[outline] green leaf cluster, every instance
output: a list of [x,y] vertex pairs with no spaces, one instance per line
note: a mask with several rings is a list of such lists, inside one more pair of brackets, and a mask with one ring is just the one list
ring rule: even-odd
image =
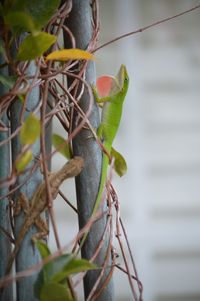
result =
[[[44,265],[42,269],[39,274],[34,286],[35,297],[42,301],[74,301],[73,297],[72,297],[68,283],[68,279],[71,275],[96,268],[96,266],[88,261],[84,259],[80,259],[76,258],[71,254],[64,254],[56,258]],[[51,255],[51,253],[46,244],[42,242],[38,241],[36,243],[39,250],[42,258],[44,259]]]
[[4,26],[11,30],[14,36],[17,36],[23,33],[29,33],[22,42],[19,47],[19,51],[17,57],[18,60],[31,60],[36,58],[42,55],[56,40],[56,36],[43,32],[42,33],[42,29],[47,23],[53,15],[58,7],[61,0],[34,0],[30,1],[26,0],[5,0],[3,5],[1,6],[0,13],[4,21]]
[[47,23],[53,15],[58,7],[61,0],[31,0],[33,1],[25,0],[5,0],[3,5],[1,14],[3,15],[5,23],[16,33],[21,33],[25,31],[29,31],[33,33],[41,30]]

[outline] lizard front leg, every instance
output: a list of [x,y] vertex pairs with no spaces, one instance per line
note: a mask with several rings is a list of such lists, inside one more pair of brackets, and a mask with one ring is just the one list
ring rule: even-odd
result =
[[23,211],[27,216],[30,207],[29,204],[29,203],[24,193],[21,192],[19,195],[19,196],[17,200],[14,204],[13,215],[14,217],[20,214],[22,211],[23,209]]

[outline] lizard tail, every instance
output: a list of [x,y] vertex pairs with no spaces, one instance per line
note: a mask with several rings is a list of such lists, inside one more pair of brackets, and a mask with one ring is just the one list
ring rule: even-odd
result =
[[[94,205],[91,216],[95,215],[101,202],[103,192],[106,181],[107,175],[107,170],[109,162],[109,159],[107,155],[105,154],[103,154],[102,162],[101,175],[98,192]],[[87,238],[88,234],[88,232],[85,232],[80,243],[77,253],[77,255],[84,244]]]
[[103,154],[102,164],[101,177],[99,185],[98,193],[96,199],[93,209],[92,214],[94,215],[98,209],[99,205],[100,205],[104,188],[104,187],[106,183],[107,174],[107,170],[109,163],[109,159],[107,155],[105,154]]

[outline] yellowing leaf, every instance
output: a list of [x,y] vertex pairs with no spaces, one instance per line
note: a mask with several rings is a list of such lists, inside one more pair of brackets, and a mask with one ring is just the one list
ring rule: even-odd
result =
[[49,54],[46,58],[46,60],[47,60],[66,61],[67,60],[94,60],[95,57],[89,52],[79,49],[74,48],[72,49],[66,49],[55,51]]
[[32,156],[32,152],[33,151],[29,150],[27,151],[23,154],[20,157],[16,162],[16,168],[18,172],[22,172],[28,164],[32,159],[33,155]]
[[40,122],[38,118],[32,113],[31,113],[26,120],[22,126],[20,133],[20,140],[22,144],[33,144],[39,136],[40,134]]

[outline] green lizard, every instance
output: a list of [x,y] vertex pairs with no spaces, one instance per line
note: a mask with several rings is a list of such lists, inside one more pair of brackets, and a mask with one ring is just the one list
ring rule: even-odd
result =
[[[103,91],[103,95],[109,94],[108,96],[104,96],[100,98],[97,92],[97,90],[93,89],[95,97],[97,103],[103,104],[102,114],[101,121],[100,125],[97,131],[98,136],[102,142],[104,147],[108,154],[111,154],[113,141],[117,133],[121,119],[124,100],[127,92],[129,83],[129,79],[125,65],[121,65],[120,69],[116,77],[112,77],[107,77],[107,87],[101,89],[105,91]],[[93,210],[93,215],[96,211],[100,203],[103,191],[106,181],[107,174],[107,170],[109,163],[109,158],[107,154],[103,153],[102,164],[101,177],[97,196]],[[103,78],[99,78],[105,82],[105,77]],[[109,89],[109,78],[110,78],[110,92]],[[96,83],[100,86],[102,83]]]
[[[97,136],[101,141],[106,152],[103,153],[101,175],[98,192],[92,213],[92,217],[96,213],[101,201],[102,195],[106,181],[107,175],[107,171],[110,160],[109,156],[113,156],[120,161],[124,160],[122,156],[112,148],[113,141],[117,133],[121,119],[124,100],[127,92],[129,83],[129,79],[125,65],[121,65],[120,69],[116,77],[106,76],[100,77],[97,81],[97,89],[93,86],[93,91],[96,101],[102,108],[101,122],[99,127],[97,131]],[[87,233],[83,237],[81,243],[81,247],[87,238]],[[122,171],[121,175],[124,173]],[[120,174],[120,170],[118,173]]]

